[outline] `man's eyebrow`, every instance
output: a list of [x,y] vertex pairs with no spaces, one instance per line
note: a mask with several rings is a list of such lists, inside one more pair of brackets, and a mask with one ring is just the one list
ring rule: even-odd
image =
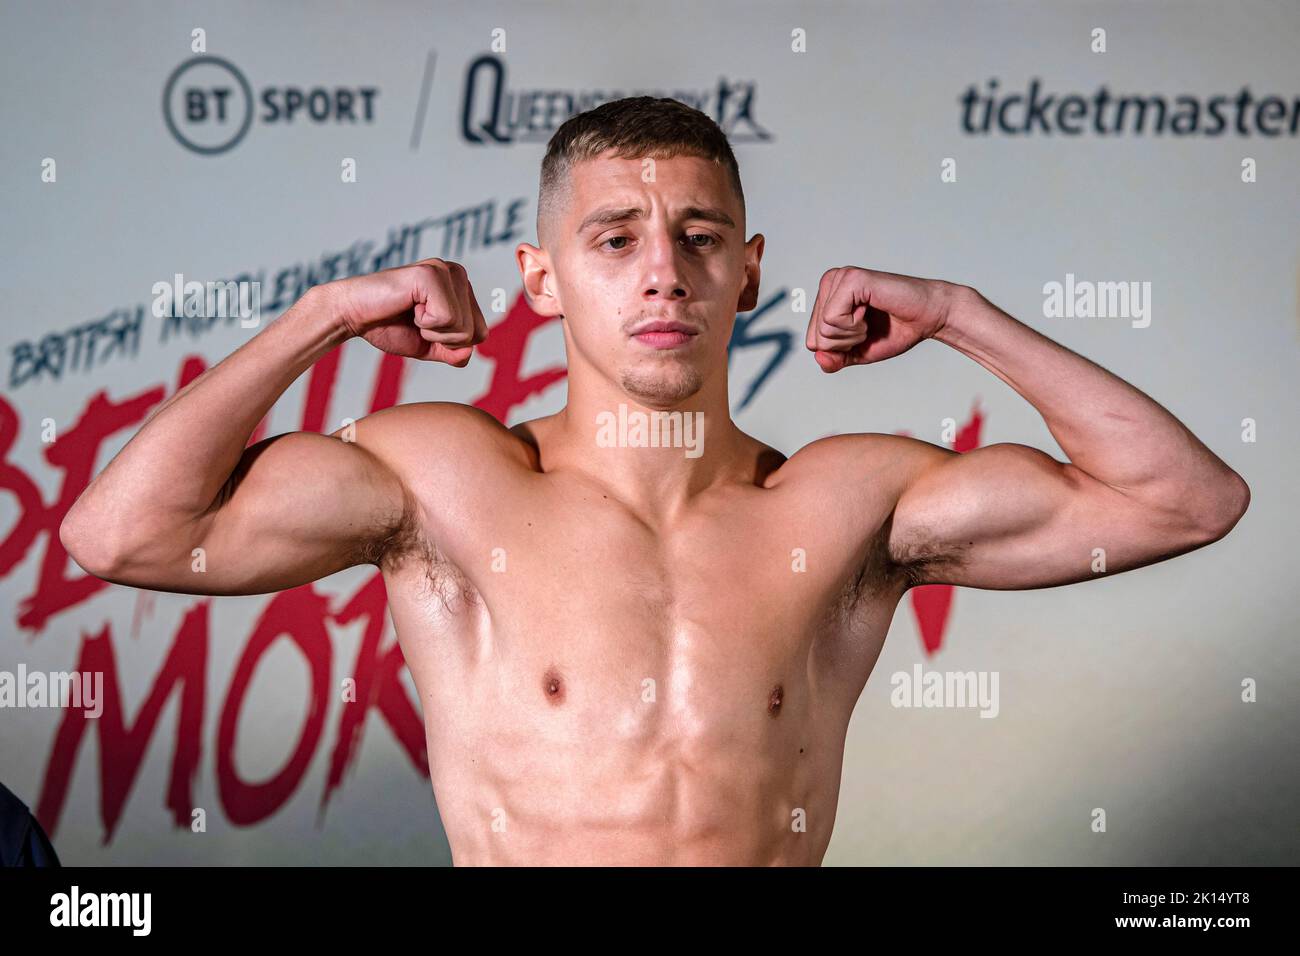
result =
[[[605,207],[594,212],[585,217],[576,231],[581,234],[593,225],[606,225],[646,217],[646,210],[641,207]],[[710,207],[691,206],[683,208],[680,212],[681,218],[703,220],[735,229],[735,223],[731,217],[721,209]]]
[[735,229],[735,223],[730,216],[720,209],[712,207],[688,207],[682,210],[682,217],[688,219],[698,219],[729,227]]
[[605,207],[594,212],[585,217],[578,227],[577,233],[583,232],[593,225],[606,225],[627,220],[645,217],[646,211],[640,207]]

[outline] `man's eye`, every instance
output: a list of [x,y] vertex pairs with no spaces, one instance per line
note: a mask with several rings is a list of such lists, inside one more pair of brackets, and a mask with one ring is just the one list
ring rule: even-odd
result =
[[[717,245],[716,238],[708,234],[688,234],[685,238],[689,246],[702,249]],[[622,236],[613,236],[602,241],[601,246],[612,251],[621,251],[627,245],[609,246],[610,243],[627,243],[630,237]]]

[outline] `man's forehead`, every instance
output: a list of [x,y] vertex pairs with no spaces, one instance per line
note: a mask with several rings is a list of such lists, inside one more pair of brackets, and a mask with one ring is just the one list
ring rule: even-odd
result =
[[[651,168],[644,159],[601,155],[575,164],[571,169],[569,216],[577,232],[593,226],[649,216],[647,204],[666,205],[670,215],[681,218],[697,218],[734,228],[736,224],[733,214],[738,208],[724,170],[717,164],[699,157],[683,156],[655,160]],[[648,180],[643,174],[645,168],[653,169],[653,177]]]
[[[643,204],[635,200],[623,202],[616,199],[585,214],[578,223],[575,231],[580,232],[627,221],[649,218],[652,212]],[[668,214],[672,218],[707,221],[720,226],[736,228],[736,222],[727,210],[708,201],[696,202],[689,201],[682,204],[669,204]]]

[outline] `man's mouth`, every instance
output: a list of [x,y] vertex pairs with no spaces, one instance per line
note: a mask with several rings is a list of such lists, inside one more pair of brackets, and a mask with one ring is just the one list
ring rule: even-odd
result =
[[676,348],[692,341],[699,335],[699,329],[689,324],[671,320],[653,320],[636,326],[632,335],[634,339],[652,348],[659,349]]

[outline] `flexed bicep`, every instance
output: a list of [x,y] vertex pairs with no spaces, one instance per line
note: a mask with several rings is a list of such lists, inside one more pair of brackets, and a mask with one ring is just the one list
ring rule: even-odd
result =
[[960,454],[918,441],[912,471],[895,507],[889,539],[890,556],[905,572],[910,584],[944,583],[990,589],[1028,589],[1069,584],[1154,563],[1200,547],[1214,539],[1174,501],[1162,505],[1136,498],[1036,449],[1015,443],[1000,443]]
[[157,535],[137,535],[138,544],[122,553],[110,567],[88,569],[105,580],[134,587],[193,594],[236,595],[267,593],[295,587],[359,564],[377,563],[413,520],[410,499],[401,481],[359,434],[364,436],[377,426],[365,419],[331,436],[299,431],[270,437],[247,448],[233,473],[207,511],[184,523],[160,525]]

